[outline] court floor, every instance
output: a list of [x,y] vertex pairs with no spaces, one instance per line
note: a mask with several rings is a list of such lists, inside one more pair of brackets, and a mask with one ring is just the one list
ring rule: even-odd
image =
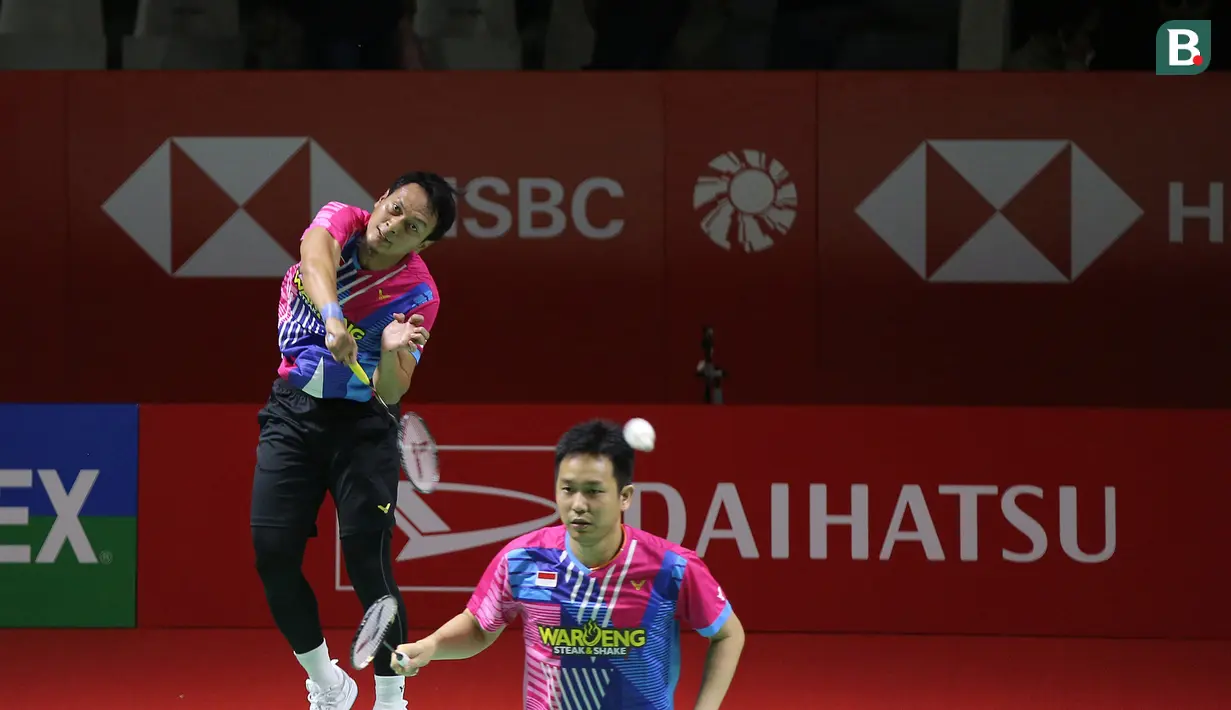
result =
[[[1028,709],[1223,710],[1231,709],[1231,642],[809,635],[795,634],[752,634],[724,710],[1024,710]],[[304,710],[307,706],[302,672],[274,630],[4,630],[0,630],[0,704],[3,710]],[[471,660],[433,663],[407,685],[411,710],[517,709],[520,701],[521,651],[517,638],[506,635],[484,654]],[[691,710],[704,656],[704,640],[686,636],[677,708]],[[372,708],[371,671],[359,675],[360,698],[355,710]],[[334,656],[346,655],[350,632],[341,630],[326,633]]]

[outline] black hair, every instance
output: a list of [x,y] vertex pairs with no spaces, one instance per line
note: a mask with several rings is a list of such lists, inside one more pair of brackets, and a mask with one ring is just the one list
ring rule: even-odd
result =
[[620,491],[633,482],[634,451],[624,438],[622,426],[610,421],[595,419],[575,425],[563,434],[557,444],[555,455],[555,471],[558,478],[560,464],[567,457],[577,455],[589,455],[607,458],[612,461],[614,477]]
[[431,172],[413,171],[399,176],[387,190],[390,194],[409,184],[418,184],[423,188],[427,195],[431,208],[437,219],[436,227],[428,237],[429,242],[438,241],[453,225],[457,216],[456,196],[459,192],[452,185],[439,175]]

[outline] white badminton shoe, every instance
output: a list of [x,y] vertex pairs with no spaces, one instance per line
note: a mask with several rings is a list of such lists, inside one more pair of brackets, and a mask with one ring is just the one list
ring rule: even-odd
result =
[[354,680],[342,669],[336,667],[337,661],[333,660],[339,678],[338,682],[326,689],[309,679],[304,682],[308,692],[309,710],[350,710],[357,698],[357,686]]

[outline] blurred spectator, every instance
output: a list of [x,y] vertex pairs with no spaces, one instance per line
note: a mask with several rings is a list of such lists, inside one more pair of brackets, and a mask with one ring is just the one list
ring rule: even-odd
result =
[[834,59],[843,29],[851,24],[859,12],[854,3],[841,0],[777,0],[771,38],[769,68],[791,70],[812,70],[828,68],[834,64]]
[[305,33],[303,23],[291,11],[291,0],[265,0],[251,9],[251,14],[244,17],[244,24],[246,45],[245,68],[261,70],[292,70],[304,67],[306,58]]
[[400,68],[408,70],[419,70],[427,68],[425,52],[420,38],[415,31],[414,18],[417,13],[417,0],[403,0],[403,12],[398,24],[398,29],[400,48]]
[[101,70],[107,67],[107,41],[101,4],[98,0],[82,3],[72,0],[8,0],[0,9],[0,70]]
[[246,55],[243,33],[244,8],[239,0],[139,0],[135,20],[122,37],[122,64],[125,69],[165,70],[231,70],[244,68]]
[[717,69],[722,70],[764,70],[769,66],[771,37],[777,8],[777,0],[691,0],[688,11],[677,33],[667,62],[670,69],[693,70]]
[[415,33],[422,41],[429,68],[459,70],[503,70],[520,68],[522,64],[521,43],[518,34],[517,9],[513,0],[418,0],[414,21]]
[[306,15],[307,62],[310,69],[366,70],[398,69],[402,66],[400,25],[406,9],[403,0],[299,0]]
[[777,0],[717,0],[723,15],[718,49],[720,53],[722,68],[754,70],[763,70],[769,67],[772,36],[778,5]]
[[547,29],[546,48],[544,65],[547,70],[560,71],[571,71],[581,69],[588,64],[593,54],[594,42],[594,32],[590,18],[583,3],[578,0],[552,0]]
[[689,12],[690,0],[584,0],[595,34],[594,50],[588,68],[595,70],[653,70],[666,68],[678,33]]
[[1006,62],[1006,69],[1018,71],[1083,71],[1088,69],[1094,56],[1095,35],[1099,28],[1101,13],[1092,0],[1037,0],[1031,3],[1015,3],[1013,22],[1013,48]]
[[778,0],[771,45],[770,69],[859,70],[948,70],[956,68],[957,52],[959,0],[932,0],[926,3],[915,0]]
[[[979,6],[987,0],[238,0],[243,10],[244,66],[251,69],[488,69],[567,70],[748,69],[849,70],[956,69],[960,6]],[[1000,66],[1005,43],[1011,47],[1002,65],[1011,70],[1154,69],[1154,35],[1160,23],[1170,19],[1212,19],[1225,16],[1231,0],[1004,0],[1013,9],[1012,40],[1005,34],[1006,22],[1002,12],[993,37],[985,26],[967,27],[961,42],[989,40],[985,67]],[[104,13],[109,68],[121,67],[120,43],[132,37],[138,5],[151,0],[100,0]],[[158,0],[161,5],[213,7],[210,0]],[[166,33],[154,36],[175,49],[187,41]],[[1212,70],[1231,65],[1215,61]]]
[[[553,0],[504,0],[514,2],[515,20],[521,47],[521,68],[527,70],[545,70],[547,36],[552,10]],[[577,0],[563,0],[568,2]]]
[[107,69],[123,69],[123,38],[133,32],[135,27],[138,5],[138,0],[103,0],[102,5],[104,24],[107,36],[108,48]]
[[[718,69],[734,68],[729,65],[726,47],[730,6],[734,0],[692,0],[672,42],[666,61],[668,68],[683,70]],[[772,5],[772,1],[760,0],[764,3]]]
[[957,51],[959,16],[961,0],[873,0],[863,3],[868,12],[863,21],[850,28],[843,42],[835,69],[884,70],[953,70],[957,68]]

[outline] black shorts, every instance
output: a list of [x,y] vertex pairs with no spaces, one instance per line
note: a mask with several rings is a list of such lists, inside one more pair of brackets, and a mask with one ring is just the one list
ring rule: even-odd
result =
[[396,424],[379,402],[315,398],[277,379],[267,402],[258,415],[260,431],[252,493],[250,520],[252,527],[276,527],[301,531],[308,536],[315,536],[318,513],[327,491],[335,502],[341,536],[393,527],[400,467]]

